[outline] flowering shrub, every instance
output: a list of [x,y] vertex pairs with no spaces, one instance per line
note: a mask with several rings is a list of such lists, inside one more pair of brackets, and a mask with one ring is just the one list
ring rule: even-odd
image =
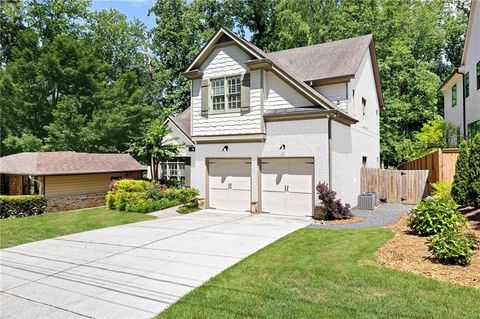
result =
[[348,204],[343,205],[340,199],[336,199],[336,192],[329,189],[328,184],[324,183],[319,183],[316,188],[319,198],[324,204],[325,208],[326,219],[347,219],[352,217],[352,214],[350,210],[350,205]]
[[424,200],[414,208],[411,211],[408,218],[408,225],[413,232],[421,236],[427,236],[447,232],[460,232],[466,229],[467,223],[466,218],[458,211],[456,203],[452,200],[444,200],[437,197],[433,197]]

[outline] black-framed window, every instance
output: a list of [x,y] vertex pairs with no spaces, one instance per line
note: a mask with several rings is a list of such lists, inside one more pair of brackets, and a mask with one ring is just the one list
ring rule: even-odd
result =
[[473,122],[468,124],[468,138],[471,139],[477,135],[475,134],[480,134],[480,120]]
[[452,88],[452,102],[451,100],[452,104],[452,107],[455,107],[457,104],[457,85],[455,84]]
[[476,68],[476,76],[477,90],[479,90],[480,88],[480,60],[478,63],[477,61]]
[[468,71],[465,75],[464,81],[465,81],[464,85],[465,95],[466,98],[469,97],[470,89],[470,75]]

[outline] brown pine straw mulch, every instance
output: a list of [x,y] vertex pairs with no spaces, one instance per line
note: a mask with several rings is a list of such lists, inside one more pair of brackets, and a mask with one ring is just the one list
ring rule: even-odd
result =
[[316,223],[327,225],[340,225],[357,223],[362,221],[366,219],[367,218],[363,217],[354,216],[352,217],[347,219],[333,220],[321,220],[313,222]]
[[[471,263],[467,266],[444,265],[437,262],[434,257],[428,250],[426,243],[428,237],[420,237],[411,233],[407,225],[407,215],[404,213],[398,222],[388,227],[394,232],[395,237],[385,244],[376,254],[376,258],[382,265],[399,270],[405,271],[439,280],[451,282],[471,287],[480,288],[480,250],[475,250]],[[480,210],[464,209],[462,213],[470,220],[471,230],[480,239]]]

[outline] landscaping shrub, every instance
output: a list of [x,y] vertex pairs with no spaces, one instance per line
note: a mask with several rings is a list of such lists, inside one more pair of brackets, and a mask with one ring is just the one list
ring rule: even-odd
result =
[[428,248],[440,263],[445,264],[467,265],[471,260],[474,250],[478,248],[478,241],[473,234],[468,234],[456,232],[444,232],[431,237],[428,242]]
[[480,207],[480,134],[477,134],[471,141],[469,145],[465,140],[461,144],[461,150],[456,163],[456,171],[453,184],[452,195],[455,201],[462,206],[469,206]]
[[140,180],[120,179],[122,180],[117,180],[114,184],[112,190],[122,190],[126,192],[144,192],[148,188],[150,184],[148,181]]
[[147,213],[160,210],[179,205],[179,202],[175,200],[163,199],[159,200],[148,200],[140,203],[134,204],[127,204],[126,209],[127,211],[132,212],[143,213]]
[[190,202],[192,203],[188,203],[182,206],[177,209],[177,212],[181,214],[186,214],[197,211],[200,209],[198,205],[198,203],[194,202]]
[[46,213],[47,209],[47,200],[43,196],[29,195],[20,195],[18,196],[0,196],[0,219],[10,218],[23,217],[42,214]]
[[123,211],[146,213],[159,210],[178,205],[191,203],[199,193],[197,189],[184,188],[186,189],[168,188],[161,184],[149,183],[145,181],[129,180],[118,180],[113,186],[111,191],[107,193],[106,200],[107,209],[116,209]]
[[319,183],[316,188],[319,198],[323,203],[325,207],[326,219],[347,219],[352,217],[352,214],[350,210],[350,205],[348,204],[343,205],[340,199],[336,200],[336,192],[329,189],[328,184],[324,183]]
[[444,200],[440,198],[434,197],[424,200],[411,210],[408,219],[408,225],[413,232],[421,236],[426,236],[449,232],[461,232],[467,227],[467,219],[458,211],[456,203],[452,200]]
[[436,183],[432,183],[433,192],[432,195],[437,198],[447,201],[452,199],[451,190],[452,192],[452,183],[450,183],[446,181],[441,181]]

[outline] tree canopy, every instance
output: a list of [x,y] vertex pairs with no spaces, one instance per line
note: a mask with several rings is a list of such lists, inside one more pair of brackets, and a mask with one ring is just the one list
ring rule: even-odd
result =
[[[437,145],[439,126],[432,125],[442,113],[442,100],[438,89],[441,83],[460,62],[469,7],[468,0],[256,0],[157,0],[148,12],[155,15],[156,25],[149,30],[139,20],[130,20],[122,13],[114,9],[91,12],[89,0],[16,0],[0,2],[0,57],[1,155],[24,151],[49,150],[70,150],[96,152],[123,152],[140,136],[144,135],[151,122],[162,115],[178,113],[189,106],[189,82],[179,74],[188,66],[208,39],[222,26],[249,37],[252,42],[267,52],[314,44],[372,33],[375,41],[385,103],[381,116],[381,148],[383,161],[388,165],[396,165],[422,150],[418,145]],[[433,127],[436,134],[429,134],[425,123]],[[425,141],[429,137],[437,140]]]

